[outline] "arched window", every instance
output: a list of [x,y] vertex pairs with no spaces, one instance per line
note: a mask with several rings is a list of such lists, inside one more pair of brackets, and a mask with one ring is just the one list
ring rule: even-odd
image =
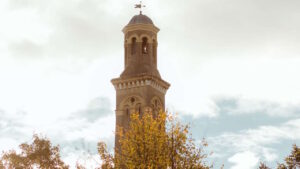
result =
[[128,50],[128,44],[127,46],[128,42],[129,41],[125,40],[125,55],[124,53],[125,57],[125,68],[127,66],[128,62],[128,52],[127,54]]
[[143,40],[142,45],[142,53],[144,54],[148,54],[148,40],[145,36],[142,40]]
[[129,118],[130,118],[130,114],[133,113],[142,113],[142,105],[144,104],[143,99],[138,96],[131,96],[127,98],[122,101],[120,107],[121,105],[121,110],[123,110],[125,116]]
[[157,113],[163,110],[163,104],[162,103],[158,97],[154,97],[151,101],[151,105],[154,112]]
[[153,49],[152,47],[153,52],[152,52],[154,64],[157,65],[157,44],[155,39],[153,39]]
[[132,105],[135,103],[136,100],[133,96],[130,100]]
[[132,37],[131,46],[131,54],[135,54],[136,52],[136,40],[138,40],[134,37],[133,39]]
[[129,108],[126,108],[126,114],[129,118],[130,115]]
[[142,112],[141,108],[141,104],[140,103],[136,105],[136,109],[137,113],[141,114],[141,110]]

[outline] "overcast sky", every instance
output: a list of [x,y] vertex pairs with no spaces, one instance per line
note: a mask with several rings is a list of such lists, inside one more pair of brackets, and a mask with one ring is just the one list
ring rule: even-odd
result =
[[[182,121],[192,125],[192,134],[198,141],[205,137],[208,141],[209,147],[214,153],[210,158],[218,168],[223,163],[226,169],[256,169],[260,161],[266,161],[272,168],[290,152],[292,144],[296,143],[300,144],[300,52],[300,0],[191,0],[187,1],[177,0],[145,0],[147,7],[144,12],[161,30],[158,36],[158,61],[160,73],[165,80],[172,84],[166,96],[167,108],[173,112],[178,112]],[[115,117],[115,91],[109,80],[119,76],[123,69],[123,34],[121,30],[138,11],[132,7],[139,1],[108,0],[0,0],[0,151],[15,148],[24,141],[29,141],[33,133],[41,133],[47,136],[56,144],[61,144],[63,158],[73,167],[76,161],[97,160],[96,151],[96,144],[100,139],[106,141],[111,149],[113,148]]]

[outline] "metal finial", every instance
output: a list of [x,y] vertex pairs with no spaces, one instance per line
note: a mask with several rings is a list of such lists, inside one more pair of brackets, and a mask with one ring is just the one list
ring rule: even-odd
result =
[[142,8],[145,8],[146,6],[142,4],[142,1],[140,1],[140,4],[135,4],[135,8],[139,8],[140,10],[140,14],[142,14]]

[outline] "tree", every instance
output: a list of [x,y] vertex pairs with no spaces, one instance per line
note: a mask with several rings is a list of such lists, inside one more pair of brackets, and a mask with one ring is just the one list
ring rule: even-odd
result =
[[168,157],[167,146],[167,134],[165,130],[166,115],[160,112],[155,119],[152,115],[153,114],[149,112],[145,113],[140,117],[139,113],[132,113],[130,120],[130,125],[128,129],[119,128],[118,133],[120,137],[119,141],[121,150],[116,150],[116,159],[115,163],[117,168],[124,166],[131,169],[135,167],[140,168],[166,168],[168,164],[167,157]]
[[[208,168],[210,168],[208,166],[204,165],[203,158],[204,160],[207,156],[206,154],[202,153],[203,149],[202,147],[198,148],[195,144],[194,141],[189,133],[190,126],[186,125],[182,125],[177,119],[172,116],[168,116],[168,124],[166,134],[167,132],[167,139],[168,149],[167,149],[169,160],[168,158],[169,164],[168,166],[172,169],[191,168],[203,169]],[[202,140],[202,146],[205,147],[207,146],[207,142],[204,140]]]
[[286,165],[287,163],[287,168],[289,169],[293,169],[300,168],[300,147],[297,147],[297,145],[293,145],[293,148],[291,154],[287,157],[285,159]]
[[85,167],[77,162],[75,168],[78,169],[87,169]]
[[286,165],[282,164],[278,164],[277,169],[287,169]]
[[[285,158],[285,160],[286,164],[282,163],[278,163],[277,168],[278,169],[300,169],[300,148],[296,146],[298,145],[293,145],[293,148],[290,155]],[[269,169],[269,167],[267,167],[265,163],[260,163],[260,165],[259,169]]]
[[277,169],[299,169],[300,167],[300,147],[297,147],[297,145],[293,145],[293,148],[290,155],[285,158],[285,160],[286,164],[278,164]]
[[[69,167],[60,159],[59,148],[58,146],[52,146],[51,142],[46,138],[42,137],[37,136],[39,135],[34,135],[33,138],[33,143],[31,144],[24,143],[19,146],[22,152],[18,154],[15,150],[12,150],[6,153],[5,152],[1,158],[1,161],[3,161],[3,168],[12,169],[31,169],[35,168],[44,169],[68,169]],[[0,164],[0,169],[1,167],[1,162]]]
[[270,169],[266,164],[261,162],[259,168],[260,169]]
[[103,159],[103,164],[101,165],[101,169],[113,169],[114,167],[113,168],[114,164],[113,163],[114,159],[112,155],[108,153],[107,148],[107,147],[103,142],[99,142],[98,145],[98,153],[100,154],[102,161]]
[[0,160],[0,169],[5,169],[3,163],[1,159]]
[[103,162],[103,166],[110,166],[107,168],[124,168],[128,169],[139,168],[143,169],[156,168],[167,169],[165,168],[176,169],[186,168],[191,169],[206,169],[210,168],[202,161],[207,157],[202,151],[203,147],[207,145],[205,142],[202,147],[198,148],[195,144],[189,133],[189,125],[183,125],[174,117],[164,112],[160,112],[154,116],[152,112],[146,112],[142,115],[135,113],[131,114],[129,129],[118,128],[117,133],[119,136],[120,150],[115,150],[115,157],[113,157],[107,152],[105,144],[101,142],[98,145],[99,154]]

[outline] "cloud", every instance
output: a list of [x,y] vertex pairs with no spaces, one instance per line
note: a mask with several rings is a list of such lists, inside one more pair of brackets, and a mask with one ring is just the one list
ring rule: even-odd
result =
[[97,97],[91,100],[87,105],[85,109],[73,113],[69,116],[65,118],[56,120],[56,126],[51,126],[46,127],[41,131],[47,134],[55,143],[60,145],[63,159],[65,159],[67,163],[71,165],[75,165],[77,161],[81,164],[85,164],[87,166],[94,166],[99,164],[99,158],[97,154],[97,143],[100,141],[104,141],[108,146],[109,150],[113,151],[114,143],[115,117],[111,107],[109,99],[105,97]]
[[[69,154],[66,159],[65,157],[64,160],[67,164],[75,164],[73,163],[75,162],[79,164],[82,165],[86,168],[99,168],[97,167],[101,166],[101,161],[99,155],[95,154],[91,154],[86,152],[76,152],[76,154]],[[72,167],[70,168],[75,168],[75,165],[69,165]],[[80,154],[79,158],[78,155],[78,154]]]
[[[291,120],[278,126],[260,126],[259,128],[242,131],[238,134],[232,133],[226,133],[220,136],[220,138],[228,138],[225,140],[230,141],[232,146],[233,145],[240,148],[241,149],[247,148],[258,145],[265,145],[277,143],[281,141],[282,140],[299,140],[300,138],[300,119],[294,119],[296,120]],[[232,139],[227,139],[230,138]]]
[[300,107],[299,104],[274,102],[270,101],[261,101],[257,99],[249,99],[241,97],[220,97],[215,99],[215,102],[218,108],[219,112],[219,114],[224,113],[231,115],[248,114],[261,114],[259,115],[266,114],[272,116],[290,117],[299,116],[300,111]]
[[217,166],[221,166],[221,164],[225,164],[226,168],[231,166],[233,162],[235,167],[240,167],[236,159],[240,157],[242,158],[245,152],[250,152],[260,161],[264,161],[271,165],[275,166],[277,162],[284,158],[289,151],[290,146],[296,142],[300,141],[300,118],[300,108],[298,104],[277,102],[250,98],[239,96],[221,96],[217,97],[212,97],[212,103],[216,106],[217,114],[213,118],[210,116],[195,116],[192,114],[180,113],[180,117],[183,123],[187,123],[191,125],[191,132],[196,140],[197,139],[208,138],[209,150],[213,152],[212,159],[211,161]]
[[[189,55],[193,55],[199,63],[207,58],[222,57],[263,57],[267,56],[276,57],[286,57],[287,55],[297,57],[299,52],[299,47],[297,41],[294,36],[299,37],[300,35],[296,30],[300,25],[296,20],[296,17],[300,12],[294,7],[300,3],[296,0],[280,1],[279,0],[273,1],[268,0],[264,1],[255,0],[250,2],[235,0],[224,1],[212,0],[207,0],[201,1],[193,0],[186,2],[176,1],[160,3],[161,7],[153,10],[158,18],[169,19],[167,23],[159,22],[167,29],[166,34],[173,40],[166,45],[175,48],[179,46],[180,51],[172,53],[177,57]],[[171,36],[175,32],[176,36]],[[169,9],[164,11],[160,9]]]
[[85,164],[86,166],[95,165],[99,164],[99,158],[97,154],[97,143],[100,141],[104,141],[108,146],[109,150],[113,152],[114,143],[115,115],[110,115],[108,116],[101,116],[95,120],[89,121],[84,119],[80,116],[75,116],[78,118],[62,119],[57,121],[57,126],[55,127],[46,128],[48,134],[51,139],[55,143],[60,145],[61,149],[62,157],[69,165],[73,167],[78,160],[81,164]]
[[[299,48],[296,37],[300,36],[296,30],[300,26],[296,19],[298,11],[295,7],[298,2],[294,0],[283,1],[272,1],[272,7],[266,8],[270,1],[254,1],[248,2],[235,0],[231,0],[225,3],[217,1],[194,1],[185,2],[168,0],[163,2],[156,0],[147,4],[149,8],[144,12],[150,16],[162,30],[160,34],[160,46],[159,55],[181,61],[189,66],[202,64],[204,60],[215,58],[242,57],[291,56],[298,56]],[[117,54],[122,55],[123,37],[121,30],[136,12],[129,7],[135,3],[115,0],[104,0],[100,1],[92,0],[59,1],[15,0],[6,1],[3,6],[12,9],[7,12],[13,16],[10,20],[17,22],[12,25],[8,25],[4,32],[9,35],[9,42],[14,44],[18,41],[32,41],[41,45],[43,50],[41,57],[67,58],[71,56],[75,59],[89,60],[101,57],[111,57]],[[115,50],[118,45],[120,50]]]
[[41,56],[43,51],[42,47],[38,45],[33,42],[24,40],[24,41],[17,43],[13,43],[9,44],[9,48],[12,53],[13,56],[23,58],[21,57],[28,58],[34,58],[39,57]]
[[24,124],[23,119],[26,118],[27,114],[23,112],[11,113],[6,112],[0,109],[0,151],[7,151],[11,149],[16,149],[19,144],[24,142],[25,140],[29,138],[28,133],[32,134],[33,130],[32,132],[28,124]]
[[[300,62],[299,58],[288,59],[286,58],[275,59],[269,58],[261,59],[263,58],[234,59],[224,58],[222,59],[212,59],[211,61],[202,63],[194,68],[192,64],[186,72],[186,67],[178,63],[173,63],[162,70],[168,69],[165,76],[169,78],[167,79],[172,85],[167,94],[167,103],[171,103],[178,110],[185,110],[185,113],[197,116],[205,116],[216,117],[219,111],[219,107],[215,104],[221,104],[219,100],[233,98],[241,101],[236,102],[237,106],[243,111],[254,112],[255,110],[262,111],[266,108],[267,114],[288,115],[297,114],[300,97],[299,93],[300,80],[295,78],[300,70],[298,66]],[[278,69],[280,66],[285,69]],[[171,67],[176,64],[179,66]]]
[[[278,117],[285,119],[292,117],[300,117],[300,104],[297,102],[285,102],[268,100],[264,99],[260,99],[243,96],[227,96],[224,95],[220,96],[213,96],[204,100],[195,100],[189,99],[181,101],[187,104],[195,103],[192,107],[187,107],[186,109],[180,110],[179,107],[182,103],[178,105],[174,106],[170,105],[167,106],[169,111],[174,112],[179,111],[182,116],[194,116],[190,120],[209,117],[214,119],[220,121],[219,119],[225,120],[224,118],[228,117],[227,121],[231,121],[230,118],[235,119],[237,116],[242,121],[244,117],[250,118],[249,120],[254,119],[259,120],[257,121],[253,121],[253,125],[266,118],[274,120]],[[258,118],[259,115],[262,118]],[[191,103],[187,102],[191,101]],[[195,108],[200,107],[197,109]]]
[[257,157],[253,152],[245,151],[246,152],[238,153],[229,158],[228,161],[234,164],[231,168],[232,169],[251,169],[255,168],[255,166],[259,163],[259,159]]
[[22,122],[22,117],[23,119],[26,115],[27,114],[20,113],[16,113],[12,115],[8,115],[6,112],[2,111],[0,111],[0,117],[1,115],[0,122],[0,136],[2,135],[4,138],[5,136],[17,138],[21,135],[24,130],[24,127],[26,127]]
[[110,105],[109,99],[104,97],[98,97],[90,101],[85,110],[76,112],[65,118],[59,118],[57,117],[49,120],[47,124],[30,123],[33,120],[39,120],[30,118],[30,121],[26,120],[29,114],[21,112],[8,114],[8,113],[0,109],[0,151],[7,151],[11,149],[18,149],[18,145],[24,142],[30,142],[30,139],[34,133],[44,135],[49,138],[54,145],[60,145],[62,158],[67,160],[65,161],[73,167],[74,167],[78,159],[81,163],[85,162],[90,165],[95,165],[99,162],[94,162],[100,159],[97,155],[97,144],[99,141],[103,141],[107,143],[109,150],[113,152],[114,142],[115,117]]
[[[0,31],[6,36],[5,40],[10,47],[9,49],[12,56],[23,58],[28,56],[28,59],[36,59],[30,55],[33,52],[36,57],[41,59],[52,58],[56,60],[73,58],[83,61],[89,61],[101,57],[105,57],[112,54],[116,46],[122,46],[122,39],[121,30],[124,25],[120,19],[126,16],[119,16],[114,18],[105,7],[111,2],[106,0],[102,1],[91,0],[85,1],[81,0],[73,1],[60,1],[56,0],[49,2],[45,1],[27,0],[22,1],[16,0],[12,0],[5,5],[13,10],[4,11],[12,17],[7,20],[7,25]],[[119,1],[119,12],[125,9]],[[19,25],[20,21],[24,26]],[[119,51],[121,52],[121,47]]]
[[100,97],[93,99],[86,108],[85,110],[82,110],[75,113],[74,112],[72,116],[71,114],[71,118],[75,118],[74,119],[78,118],[85,119],[89,122],[94,122],[101,118],[106,117],[104,116],[112,115],[112,113],[110,101],[108,98]]
[[[256,128],[248,129],[237,132],[227,132],[220,135],[208,138],[208,141],[214,149],[214,151],[217,155],[217,156],[228,157],[228,162],[235,163],[235,167],[240,166],[239,159],[242,161],[248,156],[250,156],[249,158],[253,160],[259,159],[259,161],[263,161],[272,162],[275,166],[275,160],[279,160],[284,158],[285,151],[287,154],[292,143],[289,142],[292,140],[297,142],[300,141],[300,119],[293,119],[295,120],[290,120],[279,125],[269,126],[260,126]],[[233,156],[230,154],[235,154]]]

